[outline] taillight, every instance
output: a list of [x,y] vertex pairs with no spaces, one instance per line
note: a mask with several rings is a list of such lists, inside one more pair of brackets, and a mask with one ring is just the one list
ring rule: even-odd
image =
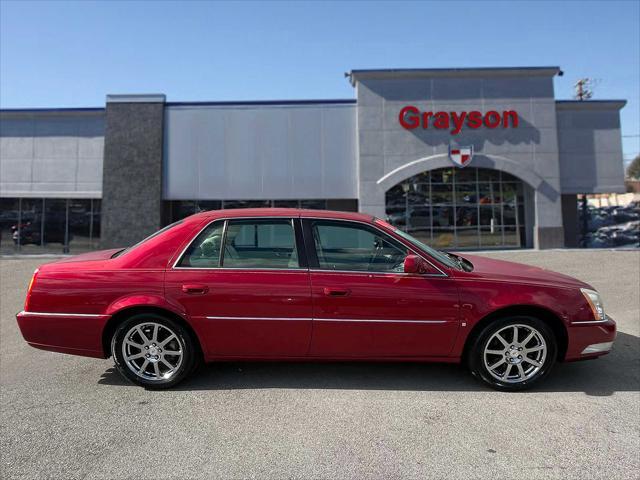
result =
[[38,269],[36,269],[33,274],[28,286],[24,307],[24,311],[28,311],[29,302],[32,290],[35,283],[36,278],[38,271]]

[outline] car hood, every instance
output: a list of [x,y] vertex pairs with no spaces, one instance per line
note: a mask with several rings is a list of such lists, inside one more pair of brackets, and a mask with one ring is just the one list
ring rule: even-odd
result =
[[517,283],[540,284],[564,287],[587,288],[592,288],[590,285],[575,278],[549,270],[525,264],[494,259],[477,255],[457,254],[471,262],[474,268],[472,273],[487,279]]

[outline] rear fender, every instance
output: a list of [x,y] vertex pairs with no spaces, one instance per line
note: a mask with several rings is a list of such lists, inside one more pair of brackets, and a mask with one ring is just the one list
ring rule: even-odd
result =
[[129,296],[122,297],[111,303],[107,309],[106,314],[113,316],[126,309],[137,307],[144,307],[146,306],[160,308],[169,311],[186,319],[186,312],[175,307],[177,306],[168,303],[165,298],[159,295],[147,294],[138,294]]

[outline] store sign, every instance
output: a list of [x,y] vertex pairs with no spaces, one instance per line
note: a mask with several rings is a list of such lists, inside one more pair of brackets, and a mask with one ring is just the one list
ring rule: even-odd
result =
[[416,106],[409,105],[401,109],[398,118],[400,125],[407,130],[413,130],[419,128],[426,129],[433,128],[450,130],[451,134],[455,135],[461,132],[463,126],[472,129],[477,129],[483,126],[490,129],[500,128],[517,128],[519,123],[519,117],[517,112],[512,110],[499,112],[494,110],[483,113],[479,111],[446,112],[442,111],[434,112],[430,111],[422,112]]
[[473,157],[473,146],[460,147],[456,147],[449,145],[449,156],[452,162],[458,167],[462,168],[468,165],[471,161]]

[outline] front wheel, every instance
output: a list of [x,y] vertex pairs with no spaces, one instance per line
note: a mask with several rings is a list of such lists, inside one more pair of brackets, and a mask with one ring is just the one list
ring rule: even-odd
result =
[[136,384],[152,389],[163,389],[173,387],[185,378],[193,369],[196,363],[197,355],[194,341],[184,327],[169,319],[155,314],[141,314],[133,316],[122,323],[117,329],[113,337],[111,347],[114,360],[117,368],[124,377]]
[[509,391],[523,390],[527,389],[548,375],[556,359],[557,349],[557,343],[553,332],[546,323],[536,318],[524,316],[515,316],[497,320],[486,327],[477,338],[472,347],[469,358],[469,365],[473,374],[495,389]]

